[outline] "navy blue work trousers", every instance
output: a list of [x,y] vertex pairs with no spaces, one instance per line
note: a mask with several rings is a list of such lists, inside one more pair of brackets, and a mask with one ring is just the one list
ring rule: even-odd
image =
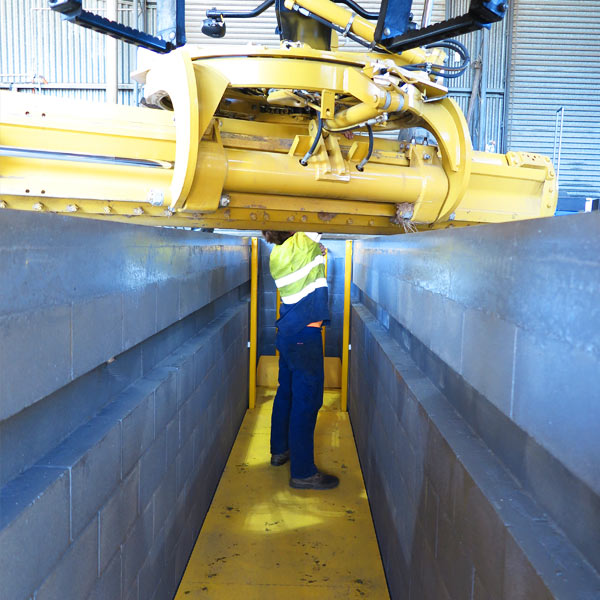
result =
[[291,470],[291,478],[307,478],[318,472],[314,462],[314,433],[318,411],[322,407],[324,378],[322,337],[320,328],[306,327],[299,333],[292,336],[277,335],[276,346],[280,353],[279,364],[279,385],[274,401],[271,425],[271,454],[279,454],[290,450]]

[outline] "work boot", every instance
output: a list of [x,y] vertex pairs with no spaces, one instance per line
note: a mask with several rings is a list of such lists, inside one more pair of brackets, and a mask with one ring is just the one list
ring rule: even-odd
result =
[[290,486],[299,489],[310,489],[321,490],[334,488],[338,486],[339,482],[339,478],[333,475],[320,472],[318,472],[312,476],[305,478],[290,478]]
[[279,454],[272,454],[271,459],[271,465],[276,466],[280,466],[284,464],[289,460],[290,456],[290,452],[288,449],[286,452]]

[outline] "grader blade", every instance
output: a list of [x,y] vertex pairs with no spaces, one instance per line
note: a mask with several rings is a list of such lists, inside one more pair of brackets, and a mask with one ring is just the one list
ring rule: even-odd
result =
[[[240,229],[316,230],[326,232],[388,234],[425,229],[543,217],[554,213],[557,196],[556,177],[549,158],[529,153],[488,154],[473,151],[465,118],[444,87],[424,73],[405,70],[403,66],[418,59],[419,49],[397,56],[319,51],[304,45],[284,45],[278,49],[221,47],[216,50],[187,46],[157,58],[135,76],[145,87],[146,108],[100,105],[4,92],[0,96],[0,207],[160,225]],[[401,133],[417,126],[429,131],[432,137],[422,144]]]

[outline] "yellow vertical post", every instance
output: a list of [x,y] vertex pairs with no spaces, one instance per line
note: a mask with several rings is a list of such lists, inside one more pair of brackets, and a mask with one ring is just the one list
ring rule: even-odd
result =
[[[280,315],[280,309],[281,299],[279,289],[277,289],[276,294],[276,319],[279,319]],[[279,352],[276,348],[275,356],[279,356]]]
[[257,340],[257,304],[258,282],[258,238],[253,236],[251,248],[251,293],[250,316],[250,347],[249,370],[249,409],[254,409],[256,400]]
[[347,411],[348,383],[349,359],[350,329],[350,297],[352,270],[352,264],[353,244],[352,240],[347,240],[345,251],[345,277],[344,300],[343,334],[342,357],[341,403],[341,411]]
[[[328,259],[328,251],[326,250],[324,258],[324,260],[325,279],[327,279]],[[323,352],[323,356],[325,356],[325,334],[326,336],[325,327],[324,325],[322,328],[322,336]]]

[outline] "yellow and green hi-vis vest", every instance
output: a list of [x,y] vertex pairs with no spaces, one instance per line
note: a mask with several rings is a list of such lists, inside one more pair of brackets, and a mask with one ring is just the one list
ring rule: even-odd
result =
[[311,233],[297,232],[282,244],[274,247],[270,257],[270,271],[281,296],[280,318],[277,323],[280,333],[285,335],[295,333],[310,323],[329,320],[327,280],[325,274],[325,260],[321,253],[319,243],[320,235]]

